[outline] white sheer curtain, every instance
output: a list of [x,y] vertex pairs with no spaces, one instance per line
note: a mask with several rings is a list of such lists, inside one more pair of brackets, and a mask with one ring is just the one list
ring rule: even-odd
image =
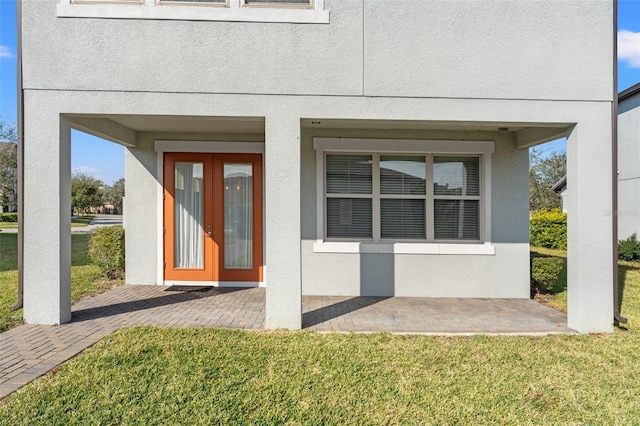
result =
[[224,199],[224,268],[239,269],[252,269],[253,252],[252,225],[252,164],[224,164],[224,180],[225,184]]
[[178,162],[175,166],[175,207],[174,212],[175,228],[175,268],[203,268],[203,164]]

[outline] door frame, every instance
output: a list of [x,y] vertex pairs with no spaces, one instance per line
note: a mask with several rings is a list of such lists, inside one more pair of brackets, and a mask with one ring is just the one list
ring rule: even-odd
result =
[[[266,240],[264,236],[264,202],[266,187],[264,183],[264,156],[265,150],[264,141],[248,142],[218,141],[158,140],[154,140],[154,149],[156,156],[156,212],[157,264],[156,268],[157,274],[157,285],[187,285],[226,287],[265,287],[267,276],[266,260],[265,253]],[[164,237],[163,233],[164,223],[164,152],[215,154],[262,154],[262,194],[263,200],[261,204],[263,228],[262,239],[262,280],[257,282],[253,281],[186,281],[164,280]]]

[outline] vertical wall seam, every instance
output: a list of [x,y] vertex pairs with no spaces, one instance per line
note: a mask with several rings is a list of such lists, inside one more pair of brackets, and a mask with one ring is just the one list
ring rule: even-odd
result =
[[364,96],[365,94],[365,1],[367,0],[362,0],[362,84],[361,95]]

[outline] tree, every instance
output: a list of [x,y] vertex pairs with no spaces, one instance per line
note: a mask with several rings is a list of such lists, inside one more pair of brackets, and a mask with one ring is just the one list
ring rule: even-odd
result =
[[117,211],[122,212],[123,197],[125,196],[125,183],[124,178],[121,178],[112,184],[114,185],[105,187],[104,192],[104,200],[105,204],[111,204],[115,207]]
[[15,124],[9,124],[5,122],[0,118],[0,214],[7,206],[17,206],[17,136]]
[[80,215],[89,208],[94,207],[100,207],[103,203],[103,197],[101,188],[104,184],[99,180],[95,179],[94,177],[81,172],[76,172],[72,177],[72,183],[71,187],[72,197],[72,208]]
[[553,185],[566,175],[566,152],[553,152],[549,154],[544,154],[540,148],[532,148],[530,152],[529,188],[530,210],[551,209],[561,207],[561,198],[551,189]]

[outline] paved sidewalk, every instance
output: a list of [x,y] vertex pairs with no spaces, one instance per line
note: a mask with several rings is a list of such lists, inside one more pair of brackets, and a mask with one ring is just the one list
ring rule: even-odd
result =
[[[107,335],[124,326],[148,325],[166,327],[205,327],[251,329],[264,329],[265,317],[265,289],[171,287],[126,285],[73,305],[72,322],[58,326],[22,325],[0,334],[0,399],[75,356]],[[435,334],[535,334],[574,333],[566,325],[566,315],[527,299],[453,299],[305,296],[303,300],[303,328],[320,332],[381,332]]]
[[[123,224],[123,220],[121,215],[104,215],[96,215],[89,225],[85,226],[75,227],[71,227],[71,232],[74,233],[76,232],[81,233],[88,233],[101,226],[121,225]],[[1,228],[0,232],[7,233],[17,233],[19,229],[15,228]]]

